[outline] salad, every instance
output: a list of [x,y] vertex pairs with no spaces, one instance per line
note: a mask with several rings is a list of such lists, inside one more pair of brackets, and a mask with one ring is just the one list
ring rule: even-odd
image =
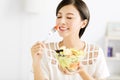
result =
[[84,51],[80,50],[77,50],[73,48],[68,49],[68,48],[63,47],[58,50],[56,50],[56,57],[60,66],[63,68],[65,68],[69,70],[71,72],[76,71],[78,68],[80,60],[82,59],[84,55]]

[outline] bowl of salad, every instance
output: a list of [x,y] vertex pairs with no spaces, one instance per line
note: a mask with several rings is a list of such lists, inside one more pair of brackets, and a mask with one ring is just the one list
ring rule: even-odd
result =
[[80,61],[84,58],[84,51],[82,50],[77,50],[73,48],[69,48],[71,49],[63,47],[58,50],[56,50],[56,55],[55,55],[58,61],[58,63],[64,70],[64,68],[68,69],[69,72],[74,72],[78,70],[79,65]]

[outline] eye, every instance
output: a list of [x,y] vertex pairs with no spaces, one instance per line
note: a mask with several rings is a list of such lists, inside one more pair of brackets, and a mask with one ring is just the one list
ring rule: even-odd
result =
[[57,16],[57,19],[62,18],[62,16]]
[[67,17],[67,19],[72,19],[72,17]]

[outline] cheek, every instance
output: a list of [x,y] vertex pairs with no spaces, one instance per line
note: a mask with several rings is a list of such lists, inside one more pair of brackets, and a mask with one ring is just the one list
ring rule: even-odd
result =
[[60,25],[61,23],[61,19],[56,19],[56,25]]
[[73,22],[69,22],[68,21],[67,26],[72,27],[74,27],[74,23]]
[[67,26],[71,27],[75,27],[76,23],[74,20],[70,20],[72,21],[67,21]]
[[59,23],[59,22],[56,18],[56,25],[60,24]]
[[71,26],[71,29],[80,29],[80,24],[77,22],[71,22],[70,21],[69,26]]

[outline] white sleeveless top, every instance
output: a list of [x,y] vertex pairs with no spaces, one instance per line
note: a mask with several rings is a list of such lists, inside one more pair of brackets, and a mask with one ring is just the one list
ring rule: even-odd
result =
[[[83,59],[83,64],[87,72],[97,80],[103,79],[108,77],[110,75],[107,67],[106,62],[103,51],[101,48],[96,48],[95,45],[88,44],[87,43],[84,51],[86,54],[84,61]],[[61,72],[58,67],[58,65],[56,60],[53,56],[49,55],[54,53],[53,50],[59,49],[58,43],[51,43],[53,44],[48,44],[48,48],[50,49],[45,49],[45,54],[42,59],[41,62],[42,71],[44,76],[45,76],[45,80],[82,80],[82,79],[78,73],[77,73],[73,75],[66,75]]]

